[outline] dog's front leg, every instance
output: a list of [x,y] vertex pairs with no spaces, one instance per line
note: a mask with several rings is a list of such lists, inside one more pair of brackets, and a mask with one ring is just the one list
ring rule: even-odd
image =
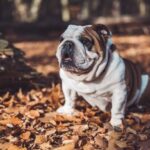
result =
[[64,95],[65,99],[65,103],[64,106],[61,107],[57,109],[57,112],[63,114],[69,114],[70,115],[74,113],[74,110],[75,100],[77,97],[77,96],[76,92],[68,87],[66,83],[65,85],[64,81],[62,84],[62,88]]
[[125,84],[121,84],[119,85],[113,90],[112,103],[111,116],[111,120],[110,122],[113,127],[119,126],[122,125],[122,121],[124,118],[126,105],[127,99],[127,91],[126,86]]

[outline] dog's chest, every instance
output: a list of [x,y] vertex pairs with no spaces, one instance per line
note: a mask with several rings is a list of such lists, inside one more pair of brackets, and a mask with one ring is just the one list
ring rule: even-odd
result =
[[99,89],[96,85],[94,86],[93,84],[88,86],[86,86],[80,83],[79,85],[81,85],[80,89],[77,85],[76,87],[75,85],[76,89],[73,89],[77,91],[78,95],[83,97],[91,106],[95,106],[99,107],[102,111],[106,111],[107,109],[107,107],[112,100],[112,90],[110,88],[103,86],[99,85]]
[[105,99],[106,101],[110,101],[112,94],[112,87],[108,84],[110,83],[105,82],[105,84],[103,83],[86,83],[80,82],[70,81],[72,82],[68,82],[66,83],[70,83],[69,86],[70,88],[71,86],[71,89],[75,90],[79,96],[83,96],[86,99]]

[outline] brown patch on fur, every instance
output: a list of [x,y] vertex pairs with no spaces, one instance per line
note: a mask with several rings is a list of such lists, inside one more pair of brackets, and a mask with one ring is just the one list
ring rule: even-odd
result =
[[111,33],[108,27],[102,24],[94,24],[96,25],[92,25],[93,30],[96,31],[99,36],[102,37],[105,42],[107,42],[107,40],[110,36],[111,38]]
[[[104,46],[105,47],[107,43],[107,41],[110,37],[111,38],[112,35],[108,27],[102,24],[95,24],[97,25],[92,25],[92,29],[99,35],[100,41],[103,41],[103,43],[102,43]],[[112,44],[110,47],[110,49],[112,52],[116,50],[116,45]]]
[[105,47],[104,39],[101,39],[97,33],[96,34],[96,30],[95,32],[92,27],[87,27],[83,30],[85,31],[83,32],[82,36],[89,39],[90,40],[94,42],[94,48],[95,52],[96,52],[101,55],[104,51]]

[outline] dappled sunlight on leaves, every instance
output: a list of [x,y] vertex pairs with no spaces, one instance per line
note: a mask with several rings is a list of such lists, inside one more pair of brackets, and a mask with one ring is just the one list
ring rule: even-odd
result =
[[[82,98],[79,98],[76,103],[76,108],[77,110],[74,116],[66,115],[61,115],[56,113],[56,109],[64,104],[64,97],[61,88],[61,83],[59,78],[54,76],[58,75],[58,66],[57,61],[54,55],[55,54],[58,41],[46,41],[42,42],[22,42],[14,44],[19,48],[23,49],[26,54],[28,63],[37,70],[49,78],[48,83],[51,85],[41,88],[29,89],[25,91],[21,88],[14,94],[7,92],[5,94],[0,96],[0,150],[20,150],[35,149],[46,150],[50,149],[57,150],[78,150],[82,149],[85,150],[96,150],[100,149],[113,150],[124,150],[122,149],[133,150],[146,150],[150,149],[150,113],[149,108],[146,108],[143,113],[129,111],[124,122],[123,130],[119,132],[113,130],[113,129],[109,122],[110,118],[110,113],[103,113],[98,108],[89,106]],[[147,36],[133,37],[127,37],[114,37],[114,40],[118,47],[121,55],[131,59],[135,62],[139,62],[143,68],[150,72],[150,43],[149,45],[150,38]],[[53,81],[56,79],[58,84]],[[53,77],[50,74],[55,73]]]

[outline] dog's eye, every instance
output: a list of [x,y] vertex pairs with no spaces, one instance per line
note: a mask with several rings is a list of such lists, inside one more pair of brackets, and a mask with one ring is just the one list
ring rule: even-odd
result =
[[81,38],[80,40],[84,46],[85,45],[88,49],[89,50],[93,49],[92,48],[93,42],[90,40],[86,38]]
[[61,35],[59,40],[61,43],[64,39]]

